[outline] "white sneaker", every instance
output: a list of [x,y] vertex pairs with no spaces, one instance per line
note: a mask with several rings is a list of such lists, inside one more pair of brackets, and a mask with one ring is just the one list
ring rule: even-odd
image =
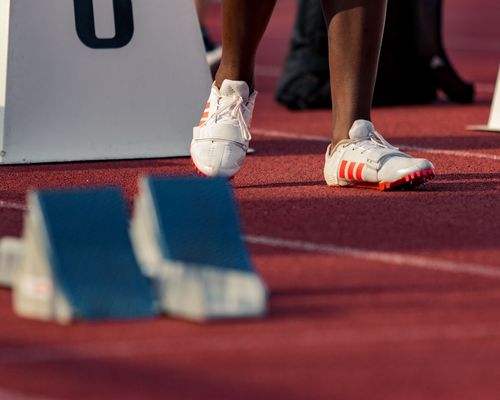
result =
[[238,81],[224,80],[220,89],[212,85],[211,93],[204,112],[198,126],[193,128],[193,139],[191,143],[191,158],[199,173],[211,177],[219,176],[232,177],[238,172],[244,161],[251,138],[249,129],[257,92],[249,93],[249,88],[246,82]]
[[325,158],[324,176],[328,186],[371,188],[381,190],[386,190],[395,188],[414,187],[426,182],[435,176],[433,163],[423,158],[414,158],[400,151],[395,147],[389,144],[374,128],[371,122],[363,120],[356,120],[349,133],[350,139],[343,140],[337,144],[332,151],[331,144],[327,150]]

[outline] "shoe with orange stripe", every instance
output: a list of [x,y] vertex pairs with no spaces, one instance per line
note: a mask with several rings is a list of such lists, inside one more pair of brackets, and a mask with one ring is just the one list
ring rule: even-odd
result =
[[388,143],[374,128],[371,122],[363,120],[356,120],[349,133],[349,138],[338,143],[333,149],[329,145],[325,158],[324,177],[329,186],[370,188],[380,190],[387,190],[397,188],[411,188],[426,182],[434,177],[434,166],[430,161],[420,158],[414,158]]
[[206,176],[213,177],[217,176],[232,177],[238,172],[244,161],[251,138],[249,129],[257,92],[250,93],[248,85],[242,81],[224,80],[220,89],[213,83],[211,93],[198,127],[193,128],[193,139],[191,143],[191,158],[198,172]]

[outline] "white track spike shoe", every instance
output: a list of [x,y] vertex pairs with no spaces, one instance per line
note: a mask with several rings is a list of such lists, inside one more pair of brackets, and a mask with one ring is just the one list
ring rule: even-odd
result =
[[434,166],[430,161],[420,158],[414,158],[388,143],[374,128],[371,122],[363,120],[356,120],[349,133],[350,139],[342,140],[333,149],[329,145],[325,158],[324,177],[329,186],[369,188],[380,190],[387,190],[397,188],[412,188],[426,182],[434,177]]
[[204,112],[198,126],[193,128],[193,139],[191,143],[191,157],[194,164],[200,174],[211,177],[220,176],[231,178],[238,172],[244,161],[251,138],[249,129],[257,92],[250,94],[247,83],[239,81],[224,80],[220,88],[212,85],[211,93]]

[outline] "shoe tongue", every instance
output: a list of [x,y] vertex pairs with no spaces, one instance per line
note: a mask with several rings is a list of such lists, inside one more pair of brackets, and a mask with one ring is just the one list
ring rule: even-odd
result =
[[353,124],[349,132],[349,135],[350,139],[359,139],[368,138],[370,133],[370,132],[374,131],[374,126],[370,121],[364,120],[356,120]]
[[225,79],[220,88],[220,94],[223,96],[231,96],[235,94],[243,98],[244,99],[248,99],[249,95],[249,88],[247,83],[243,81],[235,81]]

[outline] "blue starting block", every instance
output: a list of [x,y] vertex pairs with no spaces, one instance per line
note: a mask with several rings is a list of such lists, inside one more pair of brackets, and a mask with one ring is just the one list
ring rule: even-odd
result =
[[152,317],[158,313],[151,284],[142,273],[135,257],[129,236],[127,218],[124,204],[120,191],[113,188],[101,189],[33,192],[28,197],[29,212],[26,216],[24,232],[24,256],[14,280],[14,308],[19,315],[44,320],[54,320],[64,323],[75,320],[130,319]]
[[267,290],[254,269],[245,245],[242,240],[238,213],[230,185],[226,179],[185,178],[143,178],[140,183],[140,193],[136,202],[131,227],[131,233],[136,251],[145,274],[153,279],[162,310],[168,314],[195,320],[253,317],[261,316],[266,313]]

